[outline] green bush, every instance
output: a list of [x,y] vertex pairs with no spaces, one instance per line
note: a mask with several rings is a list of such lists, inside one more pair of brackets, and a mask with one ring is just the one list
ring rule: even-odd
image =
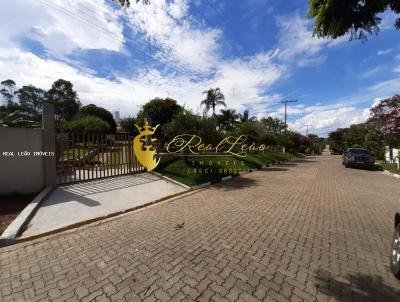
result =
[[74,120],[73,120],[69,122],[65,122],[62,127],[65,132],[74,133],[86,134],[89,133],[109,133],[111,129],[110,125],[108,123],[101,119],[97,117],[91,116],[87,116]]
[[79,109],[77,116],[78,119],[89,116],[96,117],[104,121],[110,125],[108,132],[115,133],[117,125],[111,112],[101,107],[99,107],[93,104],[89,104],[89,105],[83,107]]
[[[255,168],[261,168],[264,166],[268,166],[293,159],[293,154],[274,152],[266,152],[268,153],[249,154],[244,158],[233,156],[212,156],[194,157],[189,155],[184,158],[177,158],[171,161],[161,163],[156,169],[156,171],[164,175],[189,186],[193,186],[209,182],[215,183],[220,181],[222,177],[230,175],[237,175],[240,171],[245,172]],[[198,169],[203,168],[204,173],[192,173],[194,168]],[[213,172],[207,173],[204,170],[208,168],[209,170],[213,169]],[[201,160],[204,164],[199,164]],[[212,165],[208,165],[211,160]]]
[[258,143],[262,143],[263,137],[265,134],[264,127],[262,123],[258,121],[245,121],[247,122],[243,122],[239,125],[236,136],[242,135],[246,135],[247,137],[247,142],[250,143],[254,143],[252,142]]

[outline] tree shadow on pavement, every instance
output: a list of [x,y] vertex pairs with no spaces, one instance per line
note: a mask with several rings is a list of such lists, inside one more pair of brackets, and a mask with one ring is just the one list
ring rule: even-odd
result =
[[373,172],[378,171],[383,171],[383,168],[380,166],[376,166],[375,164],[375,166],[371,168],[372,167],[358,166],[351,166],[352,169],[361,170],[369,171]]
[[286,163],[281,163],[280,162],[279,167],[290,167],[297,166],[297,163],[293,162],[284,162]]
[[250,187],[257,185],[257,180],[250,178],[239,177],[235,177],[234,179],[218,184],[215,188],[219,189],[220,190],[228,191],[232,190],[245,188]]
[[283,167],[275,166],[277,167],[268,167],[264,169],[260,170],[263,172],[277,172],[282,171],[280,172],[287,171],[289,170]]
[[344,278],[330,275],[327,271],[318,271],[315,284],[319,292],[323,294],[331,297],[338,301],[383,301],[400,301],[400,286],[395,288],[385,283],[381,276],[366,275],[358,273],[356,274],[349,274]]
[[63,189],[64,188],[60,187],[54,190],[47,199],[43,202],[42,207],[51,206],[62,203],[75,202],[81,203],[82,204],[88,207],[94,207],[102,205],[97,201],[79,194],[76,194]]
[[317,162],[316,160],[308,159],[294,159],[296,160],[292,160],[291,162],[296,163],[312,163]]

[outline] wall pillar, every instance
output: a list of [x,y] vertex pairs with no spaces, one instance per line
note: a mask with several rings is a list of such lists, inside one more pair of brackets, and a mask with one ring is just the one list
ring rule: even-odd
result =
[[43,152],[53,152],[54,156],[46,156],[43,158],[44,162],[44,178],[45,186],[56,186],[57,181],[56,176],[56,158],[55,154],[56,150],[55,124],[54,111],[54,104],[44,103],[43,106],[42,122],[43,138]]

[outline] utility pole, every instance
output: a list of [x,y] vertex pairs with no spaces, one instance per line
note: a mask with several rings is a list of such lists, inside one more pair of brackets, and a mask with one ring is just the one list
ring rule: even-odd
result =
[[287,131],[287,104],[289,103],[293,103],[298,101],[299,100],[292,101],[284,100],[286,101],[282,101],[280,102],[285,104],[285,127]]
[[308,136],[308,134],[309,126],[312,126],[310,125],[306,125],[307,129],[306,132],[306,136]]

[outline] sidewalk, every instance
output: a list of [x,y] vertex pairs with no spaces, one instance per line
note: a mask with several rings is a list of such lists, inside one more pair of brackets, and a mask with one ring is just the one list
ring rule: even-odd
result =
[[43,233],[49,232],[88,220],[108,215],[137,207],[186,190],[185,188],[173,183],[147,173],[138,173],[140,174],[128,175],[73,184],[57,187],[43,203],[21,236],[21,238],[33,236]]

